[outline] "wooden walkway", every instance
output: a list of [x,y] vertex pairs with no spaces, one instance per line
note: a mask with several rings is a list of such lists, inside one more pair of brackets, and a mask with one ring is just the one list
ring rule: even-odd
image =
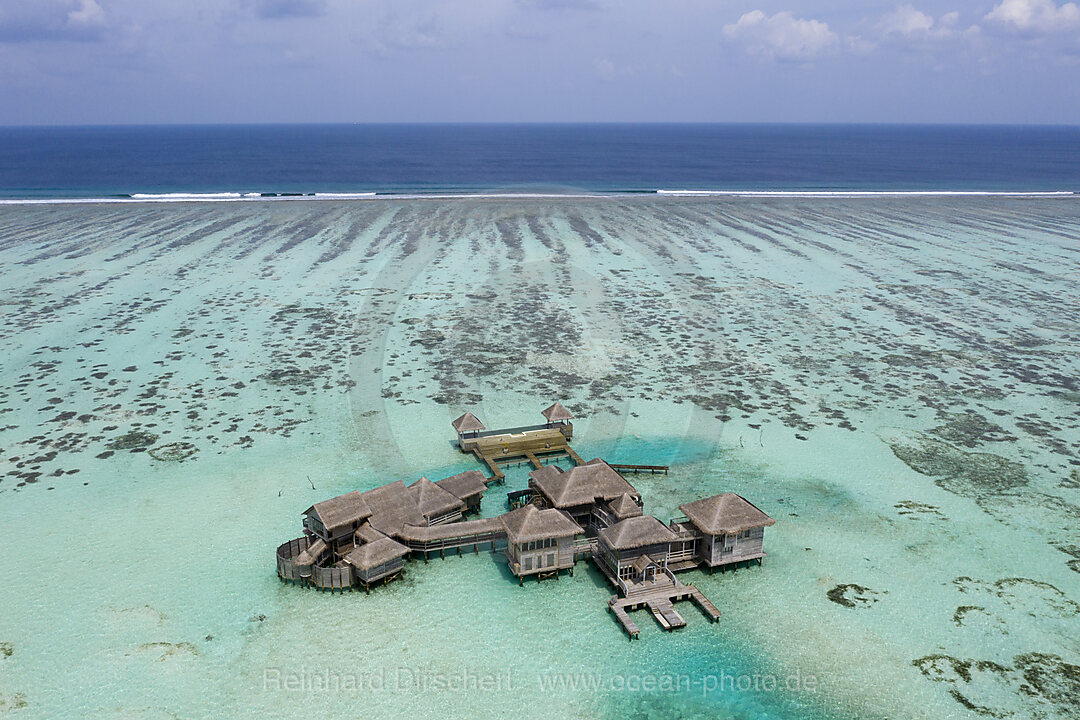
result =
[[612,612],[622,625],[628,634],[631,640],[639,636],[640,632],[637,626],[629,616],[624,608],[615,604],[617,597],[613,597],[609,603],[609,611]]
[[611,467],[620,473],[639,473],[648,472],[651,474],[661,473],[666,475],[669,471],[669,466],[647,465],[621,464],[608,463]]
[[696,586],[686,586],[692,590],[691,595],[691,599],[709,618],[711,622],[715,622],[720,618],[721,614],[719,610],[715,606]]
[[431,552],[439,551],[440,556],[445,557],[445,551],[449,549],[457,549],[460,555],[463,548],[472,547],[477,554],[481,545],[487,545],[494,552],[497,544],[506,540],[506,531],[499,517],[478,519],[432,526],[420,526],[404,525],[399,535],[399,541],[411,551],[423,553],[425,561]]

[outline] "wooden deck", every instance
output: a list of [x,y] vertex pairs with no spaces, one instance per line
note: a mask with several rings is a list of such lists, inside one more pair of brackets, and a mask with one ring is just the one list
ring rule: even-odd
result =
[[[647,607],[664,630],[671,631],[684,627],[687,623],[674,607],[674,603],[685,600],[691,600],[714,623],[720,618],[720,612],[716,607],[696,586],[683,584],[673,577],[666,575],[647,582],[631,583],[616,581],[622,596],[615,595],[609,600],[608,607],[619,621],[631,639],[638,637],[640,630],[628,615],[629,611]],[[610,575],[605,573],[611,581]]]
[[572,432],[572,426],[552,427],[539,426],[502,432],[498,431],[482,433],[475,437],[468,437],[460,440],[461,450],[475,455],[479,461],[487,465],[491,474],[489,482],[503,482],[506,476],[498,464],[527,461],[537,470],[543,466],[540,458],[563,455],[568,456],[577,464],[583,464],[583,460],[570,448],[568,443]]
[[662,627],[668,631],[686,626],[686,621],[676,611],[670,600],[666,599],[660,599],[647,602],[647,606]]
[[615,576],[605,564],[594,559],[594,564],[620,593],[609,600],[609,608],[632,639],[639,637],[639,629],[629,616],[629,611],[647,607],[664,630],[671,631],[685,626],[686,622],[674,607],[674,603],[689,599],[714,623],[720,618],[720,610],[695,586],[682,583],[671,573],[666,572],[651,580],[639,582],[628,582]]

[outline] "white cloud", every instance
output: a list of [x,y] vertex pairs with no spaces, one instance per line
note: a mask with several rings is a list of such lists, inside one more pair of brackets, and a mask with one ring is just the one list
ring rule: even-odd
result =
[[852,53],[859,55],[867,55],[874,51],[877,47],[875,43],[858,35],[846,35],[844,39],[844,43],[847,50]]
[[916,9],[910,5],[900,5],[893,12],[885,16],[879,24],[879,29],[886,34],[894,33],[904,35],[920,34],[929,32],[934,25],[935,21],[932,17]]
[[105,23],[105,13],[99,4],[94,0],[80,0],[79,6],[68,12],[67,16],[68,24],[74,27],[83,27],[90,28],[103,26]]
[[75,40],[90,41],[103,39],[109,21],[105,12],[96,0],[3,0],[0,4],[0,42],[23,42],[47,40]]
[[1065,3],[1059,6],[1052,0],[1004,0],[983,18],[988,22],[995,23],[1013,30],[1048,34],[1080,28],[1080,6],[1072,2]]
[[795,61],[808,61],[822,54],[835,50],[839,43],[838,36],[823,22],[813,19],[796,18],[789,12],[780,12],[768,17],[760,10],[754,10],[741,16],[737,22],[723,26],[723,33],[726,38],[739,43],[750,53],[780,60]]
[[895,10],[883,17],[876,27],[881,35],[896,38],[946,38],[953,35],[953,28],[959,20],[959,12],[953,11],[945,14],[937,21],[930,15],[917,9],[909,4],[897,5]]

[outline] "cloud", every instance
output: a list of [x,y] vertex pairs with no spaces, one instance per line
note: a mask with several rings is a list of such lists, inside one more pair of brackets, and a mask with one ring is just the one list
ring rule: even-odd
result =
[[0,7],[0,42],[61,41],[89,41],[100,40],[108,24],[105,11],[96,0],[5,0]]
[[932,17],[916,9],[910,5],[900,5],[893,12],[885,16],[879,24],[879,29],[885,34],[895,34],[908,35],[926,33],[933,27],[935,21]]
[[789,12],[781,12],[768,17],[760,10],[754,10],[741,16],[736,23],[725,25],[722,31],[725,37],[741,44],[748,53],[785,61],[808,61],[822,54],[835,50],[840,42],[837,34],[830,30],[827,24],[818,20],[796,18]]
[[844,45],[848,52],[859,55],[867,55],[873,52],[878,47],[875,43],[858,35],[846,35],[844,39]]
[[941,38],[950,37],[953,33],[953,28],[959,20],[959,13],[955,11],[945,14],[937,21],[931,16],[915,8],[909,4],[897,5],[895,10],[882,18],[876,27],[880,34],[884,36],[911,38]]
[[255,0],[255,12],[259,17],[269,19],[305,17],[313,17],[320,16],[326,13],[326,0]]
[[1053,0],[1004,0],[996,6],[984,17],[985,21],[1013,30],[1030,33],[1049,34],[1080,28],[1080,8],[1077,4],[1070,2],[1057,6]]

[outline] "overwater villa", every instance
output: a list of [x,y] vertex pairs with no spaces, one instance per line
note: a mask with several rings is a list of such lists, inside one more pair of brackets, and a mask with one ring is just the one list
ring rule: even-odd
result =
[[[624,475],[633,472],[667,472],[664,466],[610,464],[599,458],[584,461],[569,446],[573,430],[571,414],[558,401],[543,411],[544,424],[490,431],[469,411],[452,422],[462,452],[473,454],[493,472],[488,477],[475,469],[433,482],[424,477],[408,486],[399,480],[364,492],[355,491],[313,505],[303,513],[303,536],[279,546],[276,566],[280,579],[321,589],[339,590],[370,587],[401,577],[406,559],[469,549],[503,553],[510,571],[522,585],[525,577],[556,578],[565,570],[572,576],[576,562],[590,559],[618,592],[607,604],[632,639],[640,632],[626,612],[646,606],[665,630],[686,625],[672,603],[689,598],[714,622],[721,613],[696,587],[682,583],[675,574],[695,568],[723,569],[762,563],[764,529],[775,521],[737,493],[725,493],[681,505],[682,517],[665,522],[644,513],[642,497]],[[532,464],[528,488],[506,494],[510,510],[496,518],[465,519],[479,510],[484,491],[505,478],[499,464],[524,462]],[[566,471],[542,459],[569,458],[575,465]]]

